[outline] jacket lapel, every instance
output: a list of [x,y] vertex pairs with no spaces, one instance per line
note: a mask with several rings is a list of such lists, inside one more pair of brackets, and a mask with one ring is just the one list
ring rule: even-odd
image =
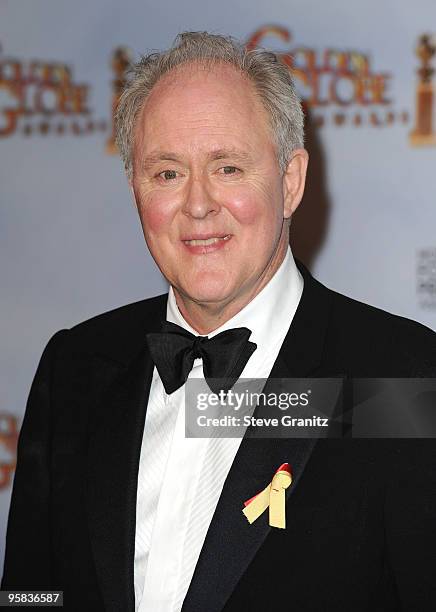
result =
[[86,496],[89,530],[95,565],[106,610],[113,612],[134,610],[134,561],[137,477],[141,444],[147,405],[153,370],[153,364],[145,344],[145,333],[158,330],[165,313],[166,295],[151,312],[147,312],[125,336],[109,346],[100,346],[99,355],[95,356],[99,372],[107,372],[105,391],[96,409],[99,415],[98,428],[90,437],[88,446]]
[[[181,612],[220,612],[271,529],[268,524],[267,512],[250,525],[242,512],[243,502],[262,490],[271,480],[274,473],[282,463],[287,462],[292,466],[293,482],[286,492],[287,500],[294,493],[317,439],[269,439],[249,438],[253,428],[249,428],[240,446],[227,478],[209,529]],[[269,378],[287,378],[308,376],[315,372],[321,361],[331,302],[331,293],[315,280],[301,264],[297,262],[304,279],[304,289],[299,306]]]

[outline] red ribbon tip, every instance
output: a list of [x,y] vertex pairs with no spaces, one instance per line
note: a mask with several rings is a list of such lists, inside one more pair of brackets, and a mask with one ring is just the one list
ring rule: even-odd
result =
[[284,463],[277,469],[276,473],[280,471],[287,471],[292,476],[290,467],[288,463]]
[[[275,473],[276,474],[280,471],[285,471],[289,473],[292,477],[291,469],[288,463],[284,463],[279,466]],[[258,493],[251,498],[245,501],[244,502],[244,506],[246,506],[250,504],[259,494],[260,493]]]
[[244,506],[246,506],[250,504],[257,496],[259,494],[256,494],[256,495],[249,499],[250,500],[244,501]]

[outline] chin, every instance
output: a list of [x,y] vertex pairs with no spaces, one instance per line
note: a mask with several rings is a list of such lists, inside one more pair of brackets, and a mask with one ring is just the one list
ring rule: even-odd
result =
[[214,282],[210,277],[202,280],[196,279],[190,279],[180,285],[181,291],[184,294],[190,299],[198,303],[220,303],[231,299],[232,289],[228,282],[225,283],[216,281]]
[[193,301],[197,303],[207,303],[211,304],[215,303],[217,304],[228,301],[229,297],[230,297],[228,293],[223,291],[209,290],[203,288],[196,290],[192,287],[184,293]]

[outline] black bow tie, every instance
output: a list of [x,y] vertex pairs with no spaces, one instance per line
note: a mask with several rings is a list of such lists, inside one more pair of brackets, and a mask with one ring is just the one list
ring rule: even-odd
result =
[[[178,325],[168,322],[164,322],[161,333],[148,333],[146,337],[149,349],[165,389],[168,394],[172,393],[184,384],[187,379],[196,358],[203,358],[203,372],[208,386],[214,393],[218,393],[221,389],[228,391],[238,379],[251,355],[257,348],[256,344],[248,341],[252,331],[245,327],[230,329],[222,332],[210,339],[206,336],[195,336]],[[214,381],[209,379],[226,379],[218,381]]]

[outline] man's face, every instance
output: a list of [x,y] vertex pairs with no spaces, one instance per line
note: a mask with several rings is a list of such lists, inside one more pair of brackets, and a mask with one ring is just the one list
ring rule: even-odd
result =
[[156,84],[137,119],[133,152],[133,171],[132,186],[147,244],[159,268],[183,302],[224,306],[232,302],[244,304],[251,300],[277,269],[287,248],[288,233],[285,221],[298,205],[279,169],[276,150],[265,111],[251,83],[230,66],[220,65],[210,69],[190,65],[180,67],[167,75]]

